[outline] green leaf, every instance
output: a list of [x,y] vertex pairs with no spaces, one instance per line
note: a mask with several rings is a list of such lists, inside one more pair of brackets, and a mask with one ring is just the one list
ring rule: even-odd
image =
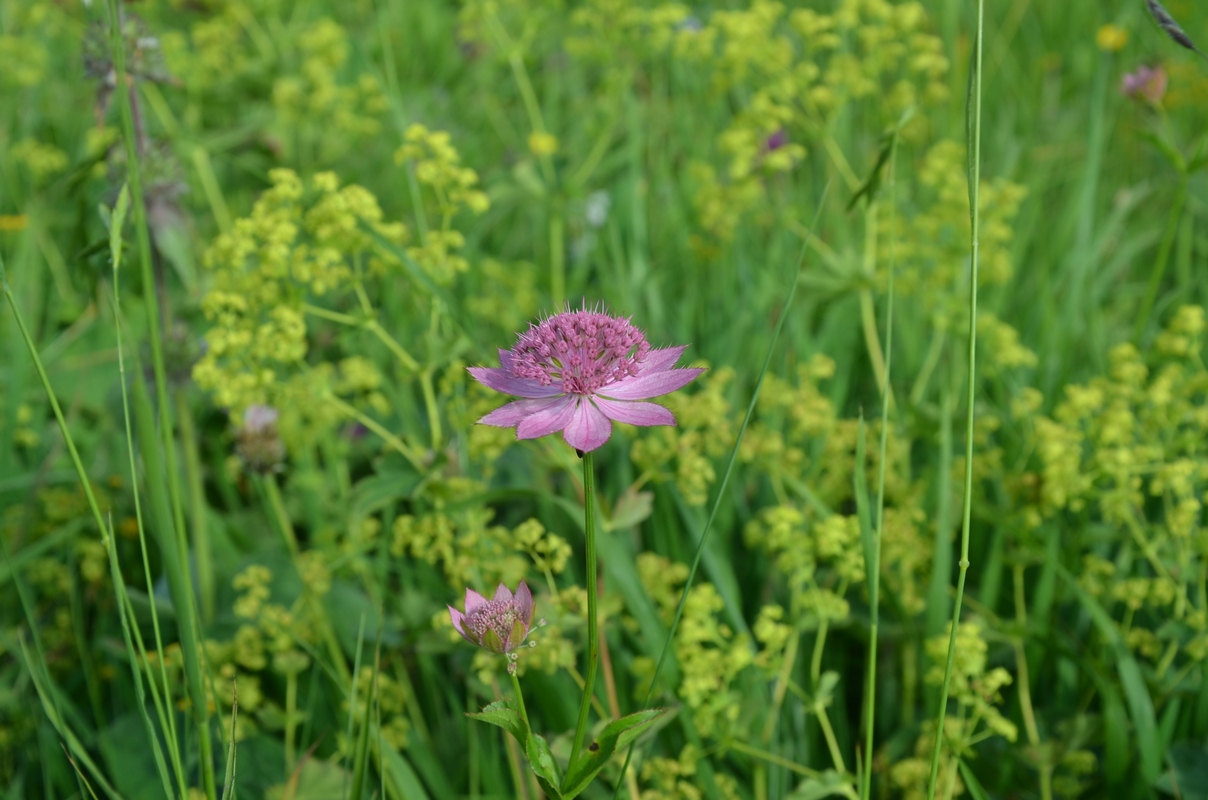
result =
[[838,672],[832,671],[826,671],[820,676],[817,688],[814,697],[814,709],[822,709],[828,707],[831,702],[834,691],[839,681],[840,676]]
[[580,756],[577,762],[569,766],[565,782],[562,787],[562,797],[566,800],[571,800],[584,790],[607,763],[618,748],[624,748],[666,713],[666,709],[650,709],[632,714],[611,722],[602,730],[600,735]]
[[467,717],[500,727],[512,734],[521,745],[527,748],[527,741],[529,737],[529,729],[523,718],[519,714],[506,700],[498,700],[484,707],[482,711],[477,713],[466,713]]
[[545,739],[538,734],[529,734],[526,746],[526,755],[542,789],[548,797],[558,800],[564,800],[565,797],[558,788],[562,781],[560,771]]
[[828,770],[816,776],[808,778],[798,785],[788,797],[788,800],[819,800],[826,797],[841,796],[856,800],[858,796],[851,784],[851,778],[834,770]]
[[963,780],[973,800],[988,800],[988,795],[972,771],[964,760],[960,759],[958,762],[959,769]]
[[129,192],[127,184],[123,184],[110,219],[109,232],[109,245],[114,270],[116,271],[120,263],[122,248],[124,222],[129,209]]
[[603,526],[606,531],[623,530],[636,526],[652,514],[654,496],[652,492],[642,491],[635,491],[630,487],[624,491],[618,499],[611,517]]
[[1187,800],[1208,800],[1208,752],[1201,744],[1185,742],[1171,745],[1167,755],[1171,769],[1159,777],[1154,786],[1162,792]]

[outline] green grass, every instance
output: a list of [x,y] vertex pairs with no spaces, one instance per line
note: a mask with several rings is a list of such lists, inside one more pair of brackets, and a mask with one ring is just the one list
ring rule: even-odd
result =
[[[1205,65],[1152,25],[1143,4],[987,3],[981,81],[979,256],[971,253],[965,123],[977,4],[923,3],[918,27],[949,65],[928,78],[904,65],[928,45],[866,14],[829,44],[800,7],[828,14],[857,4],[802,0],[761,29],[744,4],[692,6],[693,18],[656,2],[406,2],[40,3],[0,0],[0,121],[0,252],[6,300],[0,322],[0,797],[25,797],[528,797],[540,796],[526,757],[505,732],[465,717],[515,691],[502,662],[450,635],[444,605],[526,579],[547,622],[518,660],[528,726],[567,774],[587,668],[581,463],[558,436],[523,442],[473,422],[505,401],[467,378],[537,316],[586,300],[633,319],[656,347],[679,343],[710,372],[666,401],[680,419],[676,429],[620,427],[593,457],[601,575],[600,663],[583,748],[609,721],[653,705],[670,711],[609,761],[582,797],[928,797],[1199,796],[1208,718],[1208,557],[1202,542],[1207,382],[1194,306],[1203,306]],[[271,276],[268,249],[233,260],[218,237],[281,234],[281,219],[244,221],[284,167],[308,187],[290,218],[308,245],[334,247],[334,283]],[[480,214],[432,186],[422,159],[394,159],[413,123],[442,132],[491,202]],[[325,206],[341,233],[305,229],[326,170],[367,190],[405,238],[357,208]],[[278,406],[285,462],[262,476],[241,413],[250,401]],[[1160,109],[1122,96],[1120,77],[1142,64],[1162,64],[1170,81]],[[1195,41],[1208,43],[1208,18],[1192,2],[1165,4]],[[1095,33],[1110,22],[1129,34],[1118,53],[1099,49]],[[228,288],[253,310],[215,317],[216,290]],[[899,78],[914,86],[914,103],[897,102]],[[275,375],[252,386],[237,382],[267,366]],[[296,311],[300,333],[271,315]],[[981,278],[971,314],[970,263]],[[975,378],[969,331],[979,319]],[[450,229],[465,241],[432,249]],[[950,641],[951,681],[940,691]]]

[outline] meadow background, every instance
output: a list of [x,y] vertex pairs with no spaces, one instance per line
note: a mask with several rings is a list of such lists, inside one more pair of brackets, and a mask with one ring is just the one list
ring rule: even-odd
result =
[[[546,623],[517,665],[533,725],[565,760],[583,678],[585,587],[579,459],[557,436],[517,444],[512,431],[473,424],[505,400],[467,377],[541,314],[587,302],[632,318],[656,347],[688,342],[687,360],[710,371],[668,400],[677,428],[619,428],[596,456],[600,520],[602,651],[597,720],[640,709],[665,642],[672,654],[653,691],[665,721],[638,740],[628,774],[614,758],[584,798],[859,798],[871,764],[871,797],[926,798],[960,553],[969,402],[974,397],[967,576],[934,797],[1208,797],[1208,548],[1201,503],[1208,476],[1203,264],[1208,63],[1164,37],[1141,3],[988,2],[982,76],[979,308],[972,318],[966,102],[977,10],[974,2],[859,0],[687,4],[618,0],[33,2],[0,0],[0,252],[7,302],[0,316],[0,785],[5,797],[252,797],[539,798],[526,763],[504,733],[463,716],[510,692],[503,660],[467,645],[449,626],[446,603],[525,578]],[[1187,0],[1166,4],[1194,40],[1208,43],[1208,13]],[[1168,82],[1124,96],[1121,79],[1145,65]],[[876,642],[871,753],[866,745],[870,640]],[[870,593],[869,542],[880,538],[879,589]],[[966,353],[970,324],[980,336],[972,393]],[[769,351],[772,358],[741,442],[738,437]],[[713,510],[694,581],[689,569]],[[807,239],[796,295],[786,302]]]

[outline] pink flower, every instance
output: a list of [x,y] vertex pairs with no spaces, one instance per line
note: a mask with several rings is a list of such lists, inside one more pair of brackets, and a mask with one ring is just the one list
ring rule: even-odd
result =
[[1167,89],[1168,77],[1162,66],[1150,67],[1142,64],[1133,72],[1123,76],[1120,89],[1121,93],[1127,97],[1147,102],[1152,105],[1157,105],[1162,99]]
[[489,601],[472,589],[466,588],[464,614],[449,604],[448,608],[453,626],[464,639],[493,653],[509,654],[523,643],[532,626],[533,598],[525,582],[521,580],[514,595],[504,584],[500,583],[493,598]]
[[597,449],[609,439],[613,421],[642,426],[675,425],[675,415],[659,404],[642,401],[677,390],[701,374],[703,369],[673,369],[686,346],[652,349],[642,332],[627,320],[587,308],[577,311],[564,311],[543,320],[520,335],[513,350],[499,350],[501,368],[474,367],[468,370],[474,378],[491,389],[522,398],[485,415],[479,422],[500,427],[516,427],[518,439],[530,439],[561,431],[566,442],[583,453]]

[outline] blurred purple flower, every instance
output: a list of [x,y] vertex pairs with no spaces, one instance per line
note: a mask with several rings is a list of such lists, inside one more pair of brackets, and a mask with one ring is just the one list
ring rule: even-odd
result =
[[766,139],[764,147],[765,152],[770,152],[778,149],[786,145],[789,141],[787,132],[782,128],[773,133]]
[[523,643],[532,628],[533,598],[526,584],[522,579],[514,595],[502,582],[497,588],[494,596],[490,601],[472,589],[466,588],[464,614],[452,606],[448,606],[451,622],[459,634],[468,641],[493,653],[509,654]]
[[562,431],[565,441],[580,452],[596,450],[610,438],[613,421],[642,426],[675,425],[675,416],[661,405],[641,401],[677,390],[701,374],[703,369],[673,369],[686,346],[651,349],[645,335],[628,320],[585,308],[576,312],[567,310],[547,318],[522,333],[512,351],[499,349],[500,368],[473,367],[468,370],[477,381],[492,389],[521,398],[486,415],[479,422],[500,427],[516,427],[518,439],[534,438]]
[[1134,72],[1124,75],[1121,81],[1120,92],[1127,97],[1156,105],[1160,103],[1167,89],[1168,77],[1162,66],[1151,67],[1146,65],[1141,65]]

